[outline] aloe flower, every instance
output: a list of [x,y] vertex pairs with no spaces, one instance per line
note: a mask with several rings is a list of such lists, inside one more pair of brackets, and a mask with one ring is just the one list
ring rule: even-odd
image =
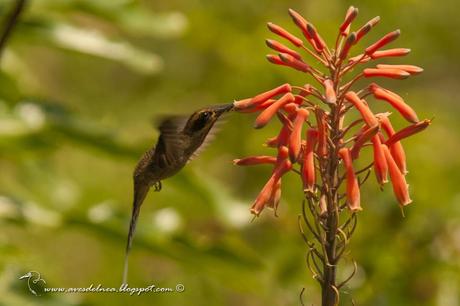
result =
[[[266,46],[275,52],[267,55],[267,60],[273,64],[293,69],[305,75],[307,84],[296,85],[287,83],[252,97],[233,102],[236,110],[242,113],[258,113],[253,126],[258,129],[277,124],[272,118],[276,116],[281,124],[278,133],[266,141],[265,145],[276,150],[274,155],[253,156],[233,161],[238,165],[251,165],[264,164],[273,167],[272,173],[250,209],[257,217],[265,207],[273,208],[275,213],[281,198],[281,181],[283,176],[291,172],[299,176],[299,186],[304,193],[303,220],[312,234],[315,242],[309,241],[308,265],[322,286],[322,305],[338,305],[338,291],[349,279],[337,284],[335,277],[337,264],[356,225],[356,214],[369,204],[361,202],[361,189],[373,168],[378,185],[382,187],[391,182],[393,192],[401,208],[411,202],[406,176],[407,172],[406,158],[402,143],[406,138],[422,131],[431,124],[431,120],[420,120],[408,101],[392,91],[373,83],[358,88],[358,80],[384,78],[392,80],[402,80],[420,74],[424,69],[413,65],[373,63],[377,59],[387,59],[406,56],[411,50],[407,48],[386,48],[400,36],[401,30],[392,31],[362,50],[356,50],[356,45],[365,40],[366,36],[380,21],[380,17],[375,17],[354,30],[353,22],[358,18],[358,8],[350,7],[338,29],[337,38],[332,46],[328,45],[315,26],[291,8],[288,12],[300,33],[291,33],[279,25],[268,23],[268,28],[277,38],[266,39]],[[392,109],[411,124],[396,131],[391,122]],[[361,162],[362,150],[372,150],[372,160]],[[389,113],[375,113],[375,108],[383,103],[387,104]],[[306,218],[306,206],[313,218]],[[305,54],[313,58],[306,59]],[[320,269],[318,262],[323,263]]]

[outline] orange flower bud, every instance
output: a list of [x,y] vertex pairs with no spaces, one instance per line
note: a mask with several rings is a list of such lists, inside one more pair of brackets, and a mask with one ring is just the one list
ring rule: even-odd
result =
[[297,26],[302,32],[304,36],[310,44],[314,47],[315,51],[319,52],[320,54],[321,50],[316,44],[314,40],[310,34],[309,33],[307,27],[308,22],[298,13],[295,11],[291,9],[289,9],[289,13],[292,19]]
[[394,193],[396,197],[400,204],[404,206],[410,204],[412,201],[409,194],[408,187],[409,187],[405,180],[405,176],[402,174],[388,148],[386,145],[382,145],[382,149],[384,153],[388,167],[390,176],[392,183]]
[[276,65],[287,66],[286,63],[284,63],[278,55],[268,54],[267,56],[266,54],[266,59],[271,63],[275,64]]
[[295,51],[278,42],[274,40],[267,39],[266,41],[266,45],[270,48],[281,53],[285,53],[290,55],[297,59],[297,60],[301,60],[301,55]]
[[366,63],[370,61],[372,59],[368,57],[363,57],[363,54],[359,54],[359,55],[349,58],[349,60],[347,60],[351,63],[352,62],[357,62],[359,60],[360,63]]
[[276,158],[272,156],[250,156],[252,157],[248,157],[240,159],[234,159],[233,161],[234,165],[245,166],[255,165],[264,164],[275,164],[276,162]]
[[321,38],[313,25],[309,23],[307,23],[307,31],[308,33],[312,38],[315,43],[315,44],[319,51],[322,51],[326,46],[326,45],[323,39]]
[[242,113],[250,113],[262,110],[266,108],[270,105],[277,101],[273,99],[270,99],[266,101],[255,105],[251,102],[251,98],[246,99],[237,101],[234,101],[233,105],[235,110]]
[[386,45],[390,43],[396,39],[400,36],[400,31],[398,28],[398,30],[391,32],[386,35],[379,40],[378,41],[367,48],[366,47],[365,52],[367,55],[371,55],[376,51]]
[[267,24],[268,28],[271,32],[280,36],[288,40],[294,45],[298,47],[302,46],[303,43],[302,40],[293,35],[287,31],[283,28],[277,25],[270,22],[268,23]]
[[307,191],[314,192],[316,179],[315,176],[314,153],[314,151],[318,138],[318,131],[314,129],[309,129],[307,132],[307,140],[305,149],[303,157],[303,162],[301,172],[304,186],[304,190]]
[[356,40],[356,35],[354,32],[350,34],[350,35],[345,42],[344,46],[341,51],[339,55],[340,60],[344,60],[348,55],[350,49],[354,44]]
[[345,98],[355,106],[355,107],[360,113],[362,117],[365,122],[369,127],[373,126],[378,125],[378,121],[367,105],[363,102],[365,100],[361,100],[356,93],[352,91],[348,91],[345,95]]
[[378,16],[375,17],[369,21],[357,31],[356,43],[358,43],[361,39],[364,36],[380,21],[380,17]]
[[386,68],[387,69],[373,68],[367,68],[363,70],[365,78],[374,77],[386,77],[396,79],[405,79],[410,76],[410,73],[400,69]]
[[399,69],[405,71],[411,75],[419,74],[419,73],[423,72],[423,68],[417,66],[411,65],[392,65],[382,64],[378,64],[377,67],[379,69]]
[[403,129],[394,134],[387,140],[385,144],[389,146],[390,146],[395,143],[400,141],[400,140],[408,137],[422,131],[428,127],[431,123],[431,120],[425,119],[425,120],[418,122]]
[[334,85],[332,80],[330,79],[326,79],[323,83],[323,85],[325,89],[325,96],[327,103],[334,104],[336,103],[336,93],[334,89]]
[[[398,141],[393,143],[393,144],[388,146],[390,149],[391,154],[394,160],[398,166],[402,174],[407,174],[406,158],[404,150],[400,141]],[[391,138],[395,133],[390,121],[387,117],[388,116],[379,116],[379,120],[383,129],[384,129],[389,138]]]
[[309,114],[308,110],[307,110],[303,108],[299,108],[296,115],[293,125],[293,129],[291,135],[290,133],[289,146],[289,150],[291,161],[294,162],[296,161],[300,152],[301,146],[301,135],[303,124],[304,124],[306,119],[308,118]]
[[354,6],[350,6],[346,14],[344,22],[341,25],[339,29],[342,36],[347,36],[349,32],[350,26],[351,24],[358,14],[358,9],[353,7]]
[[376,51],[371,55],[372,59],[376,59],[386,57],[395,57],[404,56],[408,54],[411,50],[412,49],[402,48],[393,48],[395,49],[390,49],[386,50]]
[[381,186],[386,183],[388,182],[388,167],[384,153],[381,146],[382,144],[379,137],[376,135],[371,139],[373,146],[374,171],[376,175],[377,181]]
[[268,100],[273,97],[281,94],[286,93],[291,91],[291,86],[287,83],[284,84],[279,86],[275,88],[255,96],[255,97],[238,101],[233,102],[234,107],[238,110],[245,109],[256,106]]
[[289,114],[293,114],[296,113],[299,108],[298,107],[297,98],[295,102],[293,102],[289,103],[284,106],[283,109],[285,111]]
[[309,34],[307,30],[307,26],[308,22],[304,19],[304,17],[299,14],[299,13],[292,9],[289,9],[289,14],[296,25],[300,28],[304,35],[307,40],[311,40],[312,38]]
[[290,93],[286,93],[286,94],[282,96],[279,100],[272,104],[259,114],[259,115],[256,119],[255,124],[255,128],[261,128],[265,126],[277,112],[280,108],[281,108],[286,104],[294,101],[294,96]]
[[310,68],[311,67],[307,64],[299,60],[288,54],[284,53],[280,53],[279,56],[282,61],[288,66],[300,71],[304,72],[308,72]]
[[376,135],[380,128],[381,127],[377,124],[364,130],[356,139],[354,144],[351,150],[351,155],[352,159],[356,159],[359,157],[359,153],[363,145],[367,143],[369,141]]
[[328,132],[327,121],[327,116],[324,111],[320,109],[316,109],[315,113],[316,115],[317,124],[318,128],[318,142],[317,153],[318,155],[323,157],[327,155],[328,154],[327,143]]
[[386,101],[394,108],[407,120],[414,123],[419,121],[418,117],[414,110],[408,105],[404,101],[399,95],[381,87],[374,83],[369,86],[370,91],[371,91],[375,98]]
[[347,183],[346,192],[348,208],[353,212],[362,210],[360,203],[360,190],[358,182],[353,169],[351,155],[349,148],[341,148],[338,153],[340,157],[343,161],[345,166],[346,174],[346,179]]

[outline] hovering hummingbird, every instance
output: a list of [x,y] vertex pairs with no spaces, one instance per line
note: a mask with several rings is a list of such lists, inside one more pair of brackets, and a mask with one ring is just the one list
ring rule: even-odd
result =
[[130,251],[138,217],[142,203],[151,187],[156,191],[160,191],[162,187],[161,181],[174,175],[183,168],[186,164],[207,142],[212,134],[211,130],[222,114],[233,109],[233,104],[226,104],[205,108],[197,111],[189,117],[183,116],[174,116],[164,119],[158,126],[160,133],[156,146],[145,152],[135,168],[133,176],[134,184],[134,196],[132,212],[125,254],[125,258],[123,278],[124,285],[127,281],[128,267],[128,256]]

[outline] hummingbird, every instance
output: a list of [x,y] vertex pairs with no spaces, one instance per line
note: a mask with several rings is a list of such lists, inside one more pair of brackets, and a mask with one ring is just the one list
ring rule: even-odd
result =
[[123,283],[126,284],[128,271],[128,258],[132,243],[141,206],[151,187],[156,191],[160,191],[162,187],[162,180],[172,176],[178,172],[204,147],[211,137],[213,128],[221,115],[233,109],[233,104],[225,104],[201,109],[195,112],[190,116],[172,116],[164,118],[160,123],[158,127],[160,134],[156,145],[144,153],[136,166],[133,174],[134,188],[134,195],[132,211],[125,253],[125,257],[123,277]]

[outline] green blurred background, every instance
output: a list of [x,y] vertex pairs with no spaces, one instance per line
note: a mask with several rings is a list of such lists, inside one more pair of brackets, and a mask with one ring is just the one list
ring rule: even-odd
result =
[[[273,21],[297,33],[286,11],[291,6],[313,22],[328,42],[332,42],[348,6],[353,5],[361,9],[356,24],[360,25],[378,14],[383,19],[364,41],[370,43],[389,31],[400,28],[403,34],[393,46],[412,48],[411,54],[402,59],[391,59],[386,62],[416,64],[425,68],[424,74],[404,81],[378,81],[400,93],[417,111],[421,118],[435,118],[433,125],[425,132],[404,142],[410,171],[408,177],[414,202],[406,211],[406,218],[402,218],[389,186],[381,193],[373,177],[363,190],[364,211],[360,213],[358,228],[351,244],[351,256],[359,263],[358,273],[342,297],[342,305],[351,305],[351,297],[360,305],[460,305],[460,182],[458,101],[460,38],[457,1],[363,1],[173,0],[165,1],[101,0],[30,0],[2,57],[0,82],[0,305],[195,305],[299,305],[298,295],[302,287],[306,287],[304,298],[307,305],[319,303],[319,289],[306,268],[304,260],[306,249],[298,233],[297,218],[302,197],[294,174],[285,179],[278,219],[268,211],[252,223],[248,208],[270,173],[269,167],[239,168],[232,166],[231,160],[243,156],[270,152],[260,144],[279,129],[276,123],[258,132],[252,129],[253,115],[232,114],[211,146],[178,175],[164,182],[162,193],[151,193],[144,204],[130,261],[130,287],[143,287],[152,284],[162,287],[173,287],[178,283],[185,284],[185,293],[145,294],[139,297],[122,294],[49,294],[35,298],[18,277],[31,270],[40,270],[49,287],[87,287],[91,284],[114,288],[120,286],[126,234],[131,209],[132,171],[139,156],[156,141],[157,133],[151,123],[156,116],[169,113],[188,113],[204,106],[248,97],[287,81],[301,85],[310,80],[298,73],[268,64],[264,57],[268,52],[263,39],[273,36],[266,29],[266,21]],[[0,16],[3,21],[15,0],[0,0]],[[350,263],[340,271],[350,272]]]

